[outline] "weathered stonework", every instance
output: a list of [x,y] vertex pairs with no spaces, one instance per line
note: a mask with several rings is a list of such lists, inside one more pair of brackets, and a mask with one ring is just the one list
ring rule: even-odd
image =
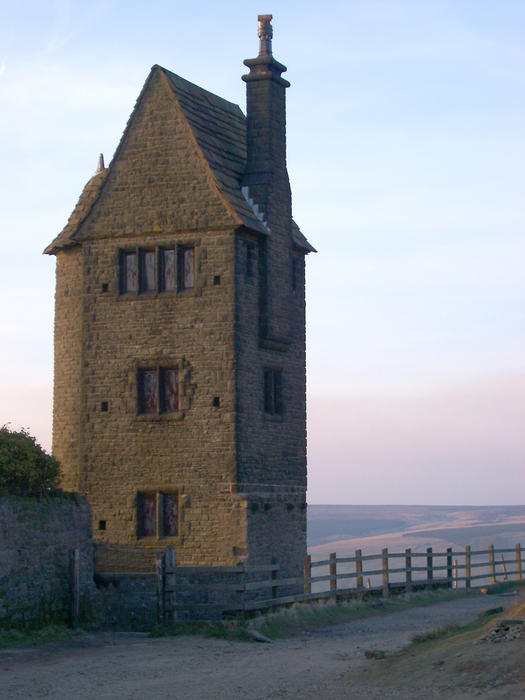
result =
[[71,607],[71,594],[70,551],[78,548],[79,554],[81,616],[89,612],[95,589],[93,581],[93,550],[90,511],[84,496],[74,495],[42,499],[0,496],[0,627],[4,627],[62,622],[69,622]]
[[[96,566],[99,571],[152,571],[155,553],[172,543],[180,565],[211,566],[278,561],[284,575],[299,575],[306,550],[306,469],[304,255],[312,249],[291,219],[291,200],[285,162],[284,68],[248,83],[248,170],[246,150],[246,121],[239,108],[154,65],[111,164],[89,182],[66,228],[45,251],[57,255],[53,452],[63,466],[65,487],[86,494],[93,512],[93,533],[98,542]],[[174,249],[193,247],[195,258],[193,287],[123,294],[120,267],[123,250]],[[148,367],[170,367],[178,370],[179,404],[176,411],[154,415],[139,412],[138,370]],[[176,536],[140,536],[137,494],[151,492],[176,494],[178,501],[178,532]],[[282,374],[282,411],[265,411],[264,370],[273,370]],[[244,186],[265,216],[259,216],[241,190]],[[264,162],[265,173],[258,178],[259,163]],[[258,71],[257,58],[246,64]]]

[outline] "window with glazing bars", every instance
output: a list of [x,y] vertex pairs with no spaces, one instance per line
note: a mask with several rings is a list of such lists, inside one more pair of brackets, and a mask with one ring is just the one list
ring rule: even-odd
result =
[[164,367],[154,367],[152,368],[142,368],[137,371],[137,400],[138,404],[137,408],[139,414],[150,414],[155,415],[174,412],[179,409],[179,393],[178,370],[174,368]]

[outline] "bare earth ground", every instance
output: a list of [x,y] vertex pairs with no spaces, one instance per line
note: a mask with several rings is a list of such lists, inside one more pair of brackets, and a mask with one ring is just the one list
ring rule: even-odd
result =
[[[404,698],[408,699],[443,698],[454,700],[470,698],[522,700],[525,696],[525,638],[499,643],[474,644],[485,632],[479,629],[450,639],[430,642],[400,651],[409,644],[413,635],[436,629],[450,623],[463,624],[476,618],[479,613],[517,599],[493,595],[467,598],[395,612],[308,632],[270,644],[202,638],[194,636],[150,639],[143,635],[98,633],[81,635],[73,640],[37,648],[11,649],[0,652],[0,698],[136,699],[154,698],[234,700],[264,698],[314,698],[318,700],[352,698]],[[367,659],[363,653],[368,650],[386,651],[386,659]],[[521,588],[520,595],[523,603],[525,591]]]

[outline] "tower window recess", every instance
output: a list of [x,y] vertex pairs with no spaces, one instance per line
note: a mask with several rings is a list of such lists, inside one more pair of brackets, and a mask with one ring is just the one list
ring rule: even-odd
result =
[[137,388],[138,414],[150,414],[155,415],[176,412],[179,408],[179,392],[178,373],[177,369],[161,367],[139,369],[137,372]]
[[155,491],[151,492],[139,492],[137,495],[137,534],[139,538],[148,537],[176,537],[179,533],[179,516],[178,493],[177,491],[170,492]]
[[194,268],[195,252],[193,246],[177,246],[177,250],[173,247],[145,249],[121,250],[119,254],[119,288],[121,294],[139,294],[161,292],[170,292],[193,288],[195,280]]
[[272,369],[264,369],[264,410],[266,414],[281,415],[283,414],[282,379],[282,370]]
[[299,290],[302,280],[301,260],[297,256],[293,256],[292,261],[292,290],[295,294]]
[[255,245],[251,242],[246,242],[245,245],[246,258],[245,271],[245,275],[247,278],[251,278],[254,276],[256,256]]

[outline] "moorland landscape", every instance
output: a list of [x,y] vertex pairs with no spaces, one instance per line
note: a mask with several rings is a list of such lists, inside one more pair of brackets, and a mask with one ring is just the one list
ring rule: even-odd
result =
[[348,556],[359,548],[366,554],[376,554],[386,547],[393,552],[401,552],[410,547],[414,551],[423,551],[429,546],[441,551],[448,547],[463,548],[468,544],[474,549],[486,549],[491,543],[496,547],[513,547],[516,543],[525,543],[525,505],[499,506],[435,506],[413,505],[312,505],[308,506],[308,549],[314,559],[321,559],[331,551],[341,556]]

